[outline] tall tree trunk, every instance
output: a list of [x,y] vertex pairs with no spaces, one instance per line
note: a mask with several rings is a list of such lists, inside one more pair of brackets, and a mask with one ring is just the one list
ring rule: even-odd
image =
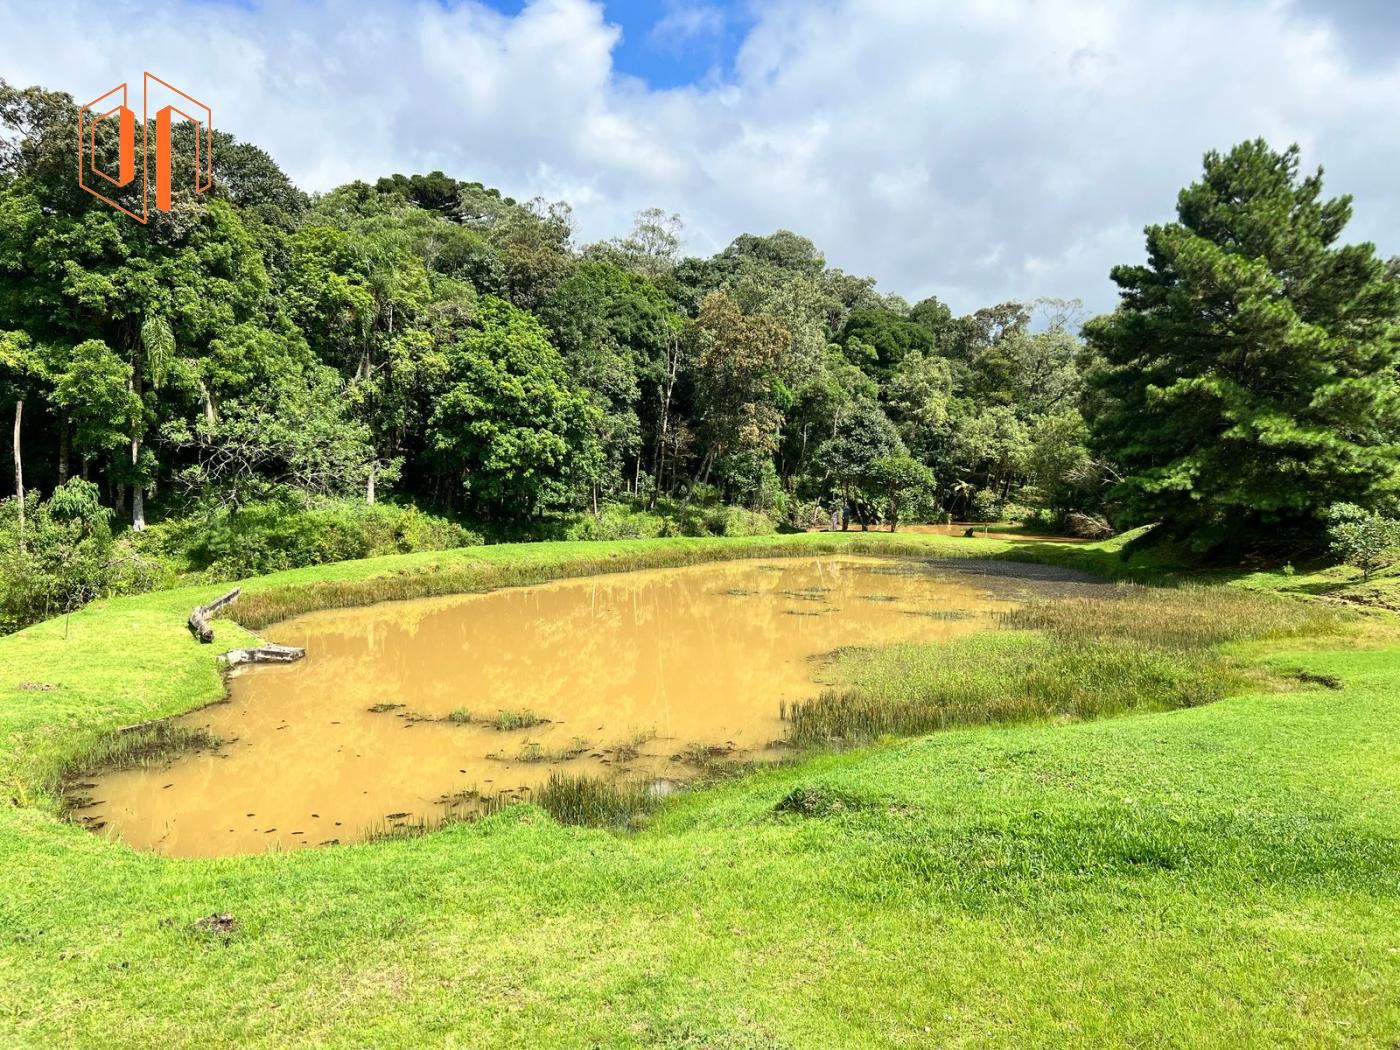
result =
[[671,342],[668,346],[668,353],[665,378],[661,389],[662,397],[661,411],[658,427],[655,468],[656,484],[651,496],[649,509],[654,509],[664,481],[665,448],[670,428],[670,409],[679,369],[680,356],[679,349],[679,337],[673,334]]
[[22,464],[21,429],[24,399],[19,397],[15,402],[13,436],[13,455],[20,541],[22,546],[25,523],[25,497]]
[[707,451],[681,505],[680,510],[681,514],[687,509],[695,493],[697,486],[701,484],[707,484],[713,463],[717,457],[716,450],[712,448]]
[[[137,430],[130,442],[130,457],[132,468],[131,494],[132,498],[132,531],[143,531],[145,527],[144,499],[145,495],[144,488],[139,473],[140,456],[142,447],[142,430],[144,426],[143,416],[137,420]],[[133,355],[133,368],[130,388],[136,396],[138,405],[141,405],[142,389],[141,359],[138,355]]]
[[144,509],[145,490],[139,479],[135,477],[135,473],[138,468],[142,444],[140,436],[132,437],[130,448],[130,454],[134,478],[131,489],[132,501],[132,531],[143,531],[146,523]]
[[201,378],[199,383],[203,406],[203,411],[206,424],[211,428],[217,424],[217,408],[211,392],[205,381]]
[[369,467],[366,486],[366,503],[371,506],[375,504],[375,499],[376,471],[377,464],[371,463]]
[[69,477],[69,470],[71,454],[70,443],[70,427],[67,418],[61,418],[60,425],[57,473],[59,485],[65,484]]

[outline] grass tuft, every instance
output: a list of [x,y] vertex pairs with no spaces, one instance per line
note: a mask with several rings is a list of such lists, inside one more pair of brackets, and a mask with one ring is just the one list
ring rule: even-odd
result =
[[171,722],[163,721],[138,728],[106,735],[72,759],[68,767],[69,775],[75,776],[130,769],[155,767],[189,751],[218,748],[224,741],[204,728],[187,728]]
[[1185,708],[1212,702],[1261,681],[1261,673],[1219,651],[1223,643],[1342,633],[1353,619],[1345,612],[1285,598],[1196,586],[1160,589],[1121,584],[1107,596],[1035,602],[1003,615],[1000,630],[935,644],[907,644],[877,649],[843,651],[835,657],[836,675],[847,683],[808,701],[783,707],[790,744],[806,748],[854,745],[888,735],[920,735],[951,727],[1051,719],[1084,720],[1138,710]]
[[635,828],[642,819],[660,806],[661,798],[643,783],[606,781],[594,777],[574,776],[552,773],[544,785],[533,792],[531,800],[547,811],[560,823],[581,826]]
[[525,729],[548,723],[549,720],[529,710],[518,711],[502,710],[486,723],[499,731],[508,731]]

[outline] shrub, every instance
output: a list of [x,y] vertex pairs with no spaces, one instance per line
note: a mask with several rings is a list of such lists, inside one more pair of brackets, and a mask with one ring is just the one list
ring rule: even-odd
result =
[[667,534],[667,520],[660,515],[635,509],[624,504],[610,504],[603,507],[597,515],[586,515],[567,529],[566,538],[570,540],[609,540],[635,538],[654,538]]
[[994,489],[989,487],[980,490],[974,494],[967,507],[967,520],[975,522],[993,522],[1001,520],[1002,516],[1003,502],[999,493]]
[[346,501],[306,507],[283,501],[246,506],[235,512],[221,509],[206,518],[163,523],[132,540],[139,546],[174,560],[183,570],[200,572],[213,579],[231,579],[317,564],[385,555],[477,545],[482,538],[454,523],[411,507]]
[[1368,580],[1373,572],[1393,562],[1400,551],[1400,521],[1348,504],[1336,504],[1329,511],[1329,534],[1331,551],[1345,563],[1360,569],[1364,580]]
[[803,530],[816,528],[821,529],[828,528],[830,523],[831,510],[814,501],[797,501],[792,504],[789,514],[789,522],[793,527]]
[[110,511],[101,505],[97,486],[76,477],[55,489],[48,501],[39,500],[36,493],[28,496],[24,529],[20,530],[18,501],[11,499],[0,501],[0,633],[6,633],[51,616],[75,609],[93,599],[124,590],[148,590],[157,583],[157,567],[147,560],[120,554],[115,547],[109,525]]
[[776,532],[776,525],[767,515],[737,507],[721,506],[705,509],[696,516],[688,516],[682,523],[682,531],[684,535],[743,537],[770,535]]

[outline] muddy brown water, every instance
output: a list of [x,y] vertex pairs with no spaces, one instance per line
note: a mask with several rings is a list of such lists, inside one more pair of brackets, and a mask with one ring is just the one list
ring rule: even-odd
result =
[[[84,818],[132,846],[176,856],[212,856],[356,841],[395,827],[435,824],[486,797],[525,797],[554,771],[670,783],[694,775],[701,754],[763,759],[780,753],[783,706],[815,696],[824,685],[824,656],[841,647],[948,638],[984,628],[1028,594],[1064,585],[1062,577],[986,563],[924,563],[853,557],[800,557],[624,573],[479,594],[398,602],[302,615],[266,631],[270,641],[306,647],[306,660],[290,666],[253,666],[230,676],[227,701],[179,718],[180,725],[206,728],[226,743],[153,768],[114,772],[95,778]],[[501,728],[505,715],[529,711],[548,721],[523,728]]]

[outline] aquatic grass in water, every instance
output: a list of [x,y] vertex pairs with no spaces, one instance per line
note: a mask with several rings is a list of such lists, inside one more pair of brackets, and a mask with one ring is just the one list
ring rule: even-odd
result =
[[533,792],[531,800],[551,814],[554,819],[564,824],[598,827],[634,827],[639,819],[657,809],[661,803],[660,795],[643,783],[610,781],[584,776],[578,777],[552,773],[544,785]]
[[1160,647],[1203,648],[1230,642],[1286,638],[1309,634],[1333,635],[1344,631],[1357,621],[1353,613],[1302,600],[1223,587],[1189,584],[1176,587],[1149,587],[1133,584],[1118,584],[1103,598],[1085,597],[1033,602],[1002,615],[1006,627],[1040,630],[1062,638],[1123,639]]
[[642,746],[654,739],[657,734],[653,729],[649,731],[633,731],[626,739],[609,749],[614,761],[621,763],[630,762],[640,756]]
[[162,721],[145,726],[104,736],[68,765],[73,776],[82,772],[107,771],[156,767],[181,754],[197,750],[218,748],[224,741],[203,728],[187,728],[171,722]]
[[955,726],[1055,718],[1082,720],[1137,710],[1161,710],[1207,704],[1262,681],[1261,674],[1222,654],[1217,647],[1226,642],[1340,633],[1354,617],[1310,603],[1204,587],[1160,589],[1121,585],[1102,598],[1071,598],[1030,604],[1001,616],[1002,630],[941,644],[906,644],[881,649],[844,651],[836,656],[835,672],[848,685],[827,690],[814,700],[785,706],[781,713],[788,724],[788,742],[804,748],[849,745],[888,735],[917,735]]
[[526,729],[547,723],[549,720],[529,710],[517,711],[502,710],[487,723],[494,728],[503,731]]
[[553,763],[567,761],[577,758],[589,750],[589,742],[582,737],[575,737],[567,746],[557,749],[548,749],[538,742],[527,741],[515,755],[515,761],[523,763]]
[[72,759],[58,778],[58,792],[62,800],[61,813],[95,830],[104,826],[106,822],[88,817],[79,818],[76,813],[94,804],[88,791],[94,784],[81,782],[84,776],[121,770],[159,768],[180,755],[193,751],[216,748],[222,745],[222,739],[202,728],[187,728],[162,720],[149,725],[105,735]]

